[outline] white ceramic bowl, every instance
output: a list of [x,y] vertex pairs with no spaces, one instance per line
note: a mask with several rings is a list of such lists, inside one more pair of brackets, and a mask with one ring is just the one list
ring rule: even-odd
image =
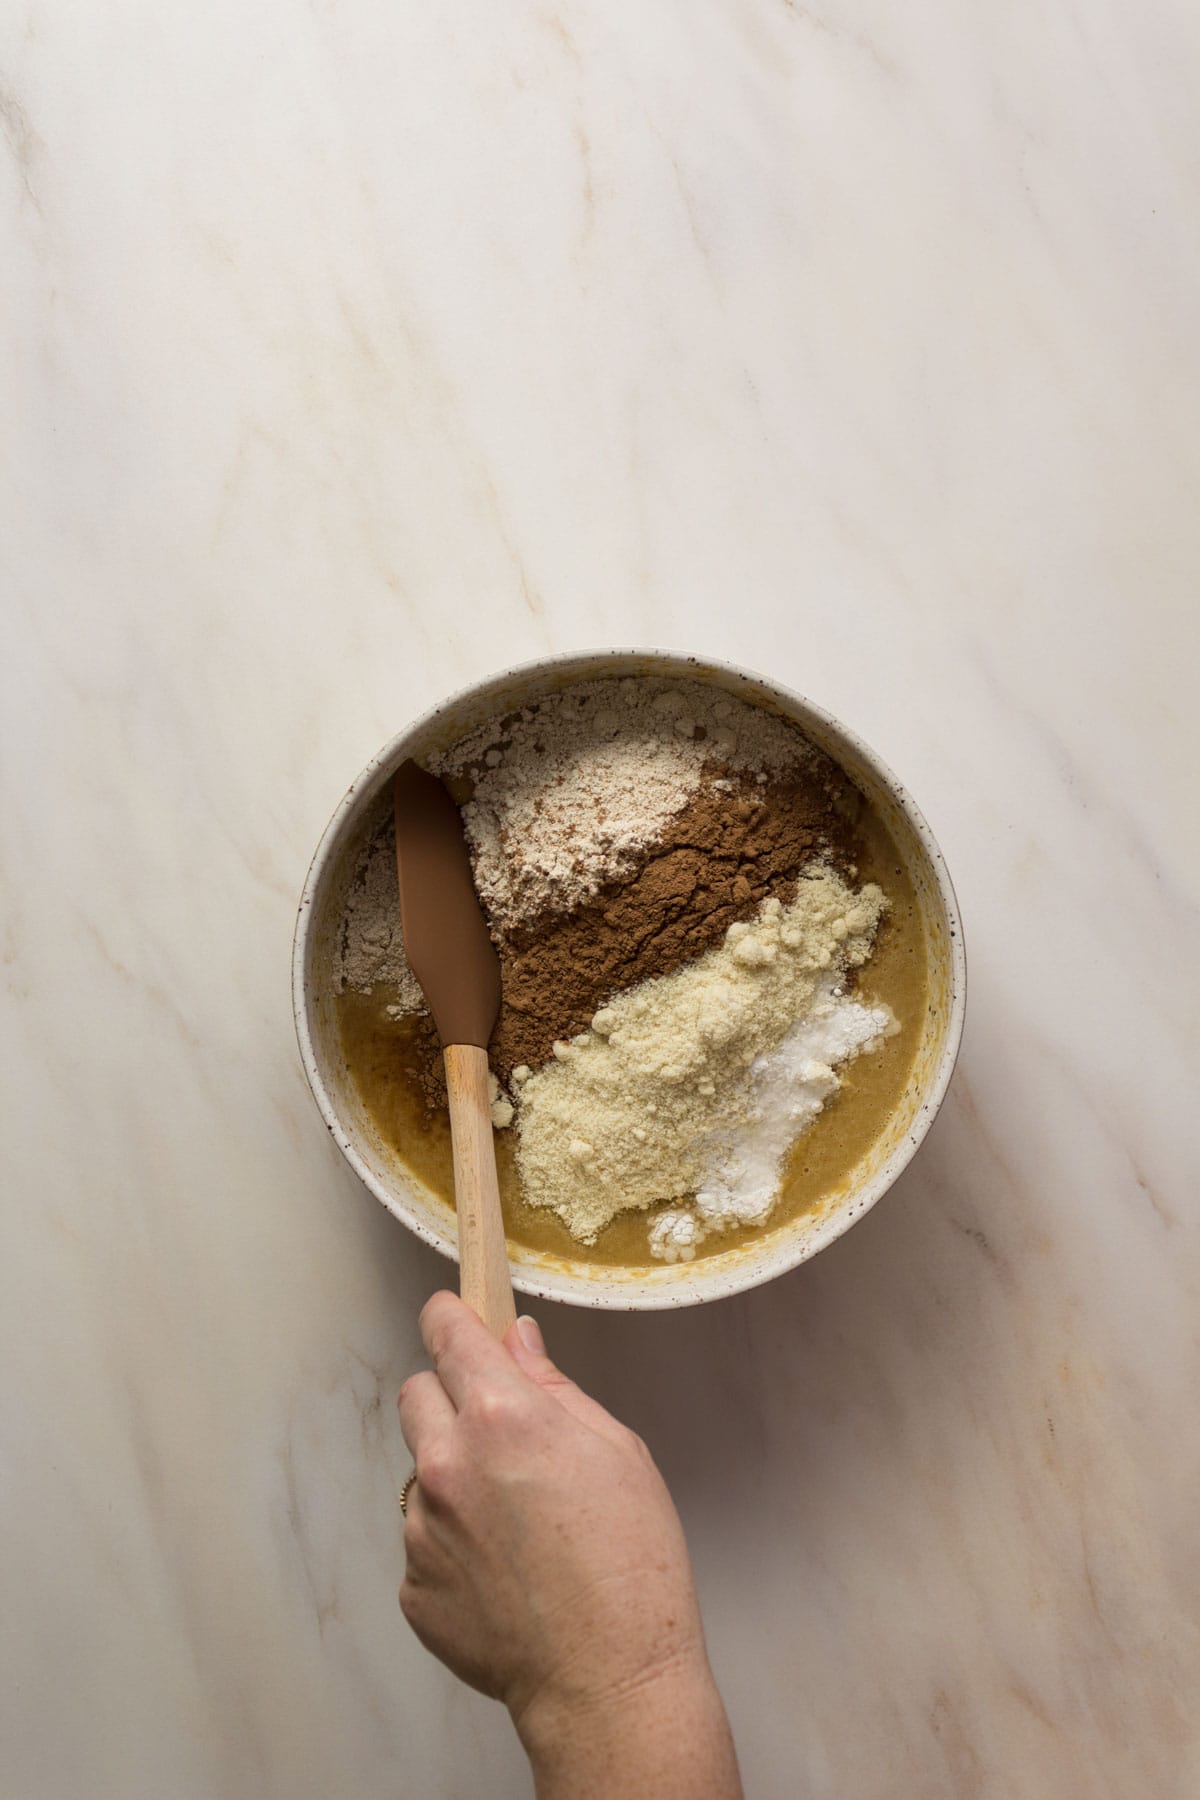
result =
[[852,776],[889,828],[914,884],[922,915],[928,959],[928,1004],[924,1028],[904,1097],[878,1138],[844,1184],[817,1212],[764,1230],[752,1241],[693,1262],[624,1269],[550,1256],[510,1244],[514,1287],[527,1294],[576,1304],[623,1309],[661,1309],[709,1301],[763,1283],[805,1261],[842,1234],[881,1198],[915,1154],[947,1090],[959,1047],[965,1007],[965,955],[955,896],[943,857],[917,806],[878,757],[827,712],[765,679],[724,664],[657,651],[613,649],[560,656],[506,671],[443,702],[392,739],[358,776],[338,806],[317,848],[301,898],[294,945],[293,976],[295,1018],[304,1070],[327,1126],[351,1166],[374,1195],[420,1238],[456,1260],[453,1211],[400,1162],[375,1129],[345,1064],[335,1015],[333,975],[340,922],[357,855],[389,804],[389,782],[400,762],[448,745],[474,726],[579,680],[646,674],[701,681],[796,722]]

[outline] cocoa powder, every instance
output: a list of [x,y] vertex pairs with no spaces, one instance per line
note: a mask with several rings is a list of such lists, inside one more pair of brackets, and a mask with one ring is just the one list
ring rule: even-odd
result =
[[[510,927],[500,947],[503,1003],[488,1055],[503,1082],[522,1064],[534,1069],[551,1057],[554,1043],[586,1030],[595,1011],[617,993],[651,977],[672,973],[721,941],[730,923],[754,916],[768,897],[793,900],[799,870],[821,857],[844,871],[854,866],[857,822],[863,803],[856,789],[835,765],[823,758],[804,771],[760,782],[743,772],[714,767],[698,793],[670,820],[661,837],[626,878],[603,889],[594,901],[569,914],[548,914],[515,932]],[[423,1087],[430,1105],[445,1103],[441,1059],[433,1028],[426,1022],[417,1041]]]

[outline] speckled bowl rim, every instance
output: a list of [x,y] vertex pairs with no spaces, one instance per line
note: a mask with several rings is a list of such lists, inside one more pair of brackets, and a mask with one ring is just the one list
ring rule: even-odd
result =
[[861,759],[906,818],[926,858],[948,926],[945,940],[947,1015],[936,1066],[911,1125],[877,1169],[854,1191],[853,1204],[840,1205],[802,1232],[803,1218],[778,1231],[763,1255],[731,1264],[722,1256],[648,1269],[646,1282],[624,1276],[609,1283],[573,1275],[569,1268],[511,1266],[514,1289],[529,1296],[587,1307],[620,1310],[667,1310],[728,1297],[779,1277],[833,1243],[877,1204],[909,1165],[928,1132],[949,1088],[961,1044],[966,1004],[966,954],[957,899],[944,856],[921,810],[887,764],[834,714],[770,678],[721,659],[660,648],[608,647],[564,652],[510,666],[458,689],[404,727],[365,766],[338,804],[316,848],[301,895],[293,943],[292,977],[295,1024],[304,1072],[323,1119],[341,1153],[370,1192],[420,1239],[456,1263],[454,1240],[433,1229],[375,1177],[337,1109],[321,1072],[315,1044],[307,970],[314,901],[353,827],[363,795],[374,789],[381,769],[396,767],[448,712],[460,713],[517,682],[556,675],[560,686],[573,679],[601,679],[606,664],[620,677],[622,664],[663,661],[663,676],[704,678],[705,671],[756,687],[791,713],[806,715],[831,736],[840,737]]

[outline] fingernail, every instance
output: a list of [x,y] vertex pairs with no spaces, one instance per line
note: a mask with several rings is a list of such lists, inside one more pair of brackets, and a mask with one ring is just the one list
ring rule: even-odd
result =
[[520,1339],[524,1347],[531,1352],[545,1354],[545,1347],[543,1337],[537,1322],[532,1316],[524,1315],[517,1319],[517,1328]]

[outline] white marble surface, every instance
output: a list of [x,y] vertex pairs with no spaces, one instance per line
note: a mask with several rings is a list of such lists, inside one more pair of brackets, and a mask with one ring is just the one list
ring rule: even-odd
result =
[[558,1357],[650,1438],[680,1499],[751,1795],[866,1800],[1188,1800],[1200,1789],[1196,1117],[1196,677],[1200,518],[1200,13],[1188,0],[949,6],[881,0],[525,1],[12,2],[0,16],[4,1068],[2,1763],[5,1800],[295,1800],[526,1795],[527,1777],[504,1717],[425,1659],[399,1617],[397,1383],[415,1360],[415,1309],[446,1269],[386,1218],[337,1161],[298,1070],[287,983],[294,904],[312,847],[346,782],[405,718],[463,680],[548,649],[634,641],[715,653],[776,674],[858,726],[916,790],[956,874],[973,966],[966,1049],[945,1114],[896,1193],[829,1253],[771,1289],[685,1317],[546,1316]]

